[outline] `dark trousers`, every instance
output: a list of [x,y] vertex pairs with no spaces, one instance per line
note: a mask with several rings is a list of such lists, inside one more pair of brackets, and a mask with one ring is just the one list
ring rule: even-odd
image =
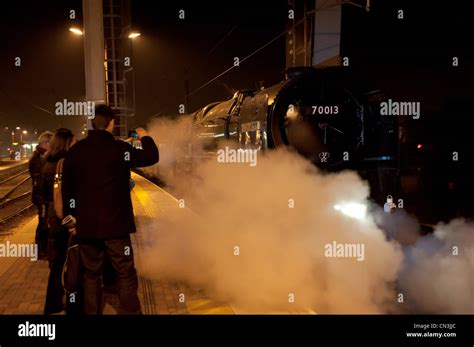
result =
[[38,251],[41,256],[45,255],[47,253],[49,232],[47,222],[47,209],[45,205],[39,203],[35,203],[38,213],[38,224],[36,229],[35,238],[35,242],[38,246]]
[[47,314],[57,313],[63,311],[65,307],[64,304],[64,290],[62,284],[62,272],[66,258],[69,234],[65,228],[61,228],[57,229],[52,229],[49,245],[48,256],[50,271],[48,283],[44,313]]
[[70,235],[67,229],[61,225],[61,220],[54,216],[48,216],[49,231],[48,254],[48,259],[50,271],[48,282],[44,314],[49,314],[58,313],[65,310],[67,315],[79,315],[83,314],[82,290],[76,293],[65,293],[62,281],[63,268],[66,261],[69,244]]
[[105,256],[108,255],[115,274],[117,288],[120,304],[124,314],[141,314],[140,304],[137,293],[138,287],[138,280],[136,271],[134,265],[133,252],[130,237],[120,239],[85,241],[79,241],[80,254],[84,272],[83,283],[85,314],[102,314],[102,280]]

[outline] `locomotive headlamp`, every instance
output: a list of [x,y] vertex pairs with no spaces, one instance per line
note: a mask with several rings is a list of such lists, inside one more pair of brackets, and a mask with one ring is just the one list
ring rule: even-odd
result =
[[335,204],[334,209],[352,218],[363,220],[365,219],[367,211],[367,207],[365,204],[354,202],[342,202],[344,203]]

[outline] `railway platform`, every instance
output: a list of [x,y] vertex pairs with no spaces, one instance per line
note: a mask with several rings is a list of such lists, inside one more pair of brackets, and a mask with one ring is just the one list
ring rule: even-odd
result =
[[[49,271],[47,261],[43,260],[32,261],[29,257],[0,257],[0,314],[42,314],[43,310]],[[208,297],[205,292],[197,288],[191,288],[183,283],[180,283],[164,277],[151,279],[144,276],[139,273],[139,296],[144,314],[233,314],[234,310],[227,303],[217,302]],[[162,215],[171,209],[178,208],[178,201],[168,193],[145,178],[136,174],[132,174],[136,184],[132,192],[132,198],[138,232],[132,235],[132,240],[134,244],[135,258],[138,269],[142,260],[141,245],[148,239],[149,233],[154,231],[147,226]],[[9,233],[0,236],[0,244],[33,244],[36,222],[36,217],[30,217]],[[108,293],[105,295],[106,303],[104,314],[118,314],[118,296]],[[184,294],[186,299],[184,303],[180,302],[180,294]]]

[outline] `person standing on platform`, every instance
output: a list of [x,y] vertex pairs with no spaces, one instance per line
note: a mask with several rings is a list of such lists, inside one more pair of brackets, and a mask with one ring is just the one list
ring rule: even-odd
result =
[[61,224],[62,219],[56,215],[56,211],[54,205],[54,191],[55,179],[61,159],[63,159],[68,151],[75,142],[75,137],[69,129],[62,128],[58,129],[51,141],[51,145],[44,157],[44,162],[41,173],[39,184],[43,201],[47,204],[47,213],[46,217],[49,228],[49,239],[48,256],[50,272],[49,277],[44,310],[44,314],[53,314],[62,312],[64,310],[69,314],[78,311],[74,306],[64,302],[65,294],[62,284],[62,274],[67,254],[69,235],[67,228]]
[[84,309],[86,314],[102,314],[102,277],[104,260],[107,254],[115,273],[118,296],[124,314],[140,314],[141,310],[138,295],[138,280],[135,268],[130,234],[136,231],[130,191],[130,168],[150,166],[158,162],[159,158],[158,148],[153,140],[143,128],[137,128],[136,132],[142,144],[142,149],[138,149],[123,141],[114,138],[113,133],[115,122],[115,113],[109,106],[101,105],[95,108],[95,116],[92,120],[93,130],[88,131],[88,136],[79,142],[68,152],[64,164],[62,191],[65,215],[72,214],[76,219],[75,231],[78,240],[83,272]]
[[42,198],[41,189],[39,182],[40,178],[44,155],[48,150],[50,146],[50,142],[53,136],[53,133],[49,131],[44,131],[38,138],[38,143],[32,156],[29,161],[29,172],[32,179],[32,203],[36,206],[38,214],[38,223],[35,235],[35,242],[38,246],[39,257],[44,258],[47,252],[48,232],[46,217],[46,205]]

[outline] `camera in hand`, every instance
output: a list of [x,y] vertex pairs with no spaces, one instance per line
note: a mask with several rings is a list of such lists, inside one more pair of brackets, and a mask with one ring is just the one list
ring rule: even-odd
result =
[[139,139],[138,138],[138,133],[134,130],[133,130],[129,132],[128,136],[129,138],[133,138],[135,140]]

